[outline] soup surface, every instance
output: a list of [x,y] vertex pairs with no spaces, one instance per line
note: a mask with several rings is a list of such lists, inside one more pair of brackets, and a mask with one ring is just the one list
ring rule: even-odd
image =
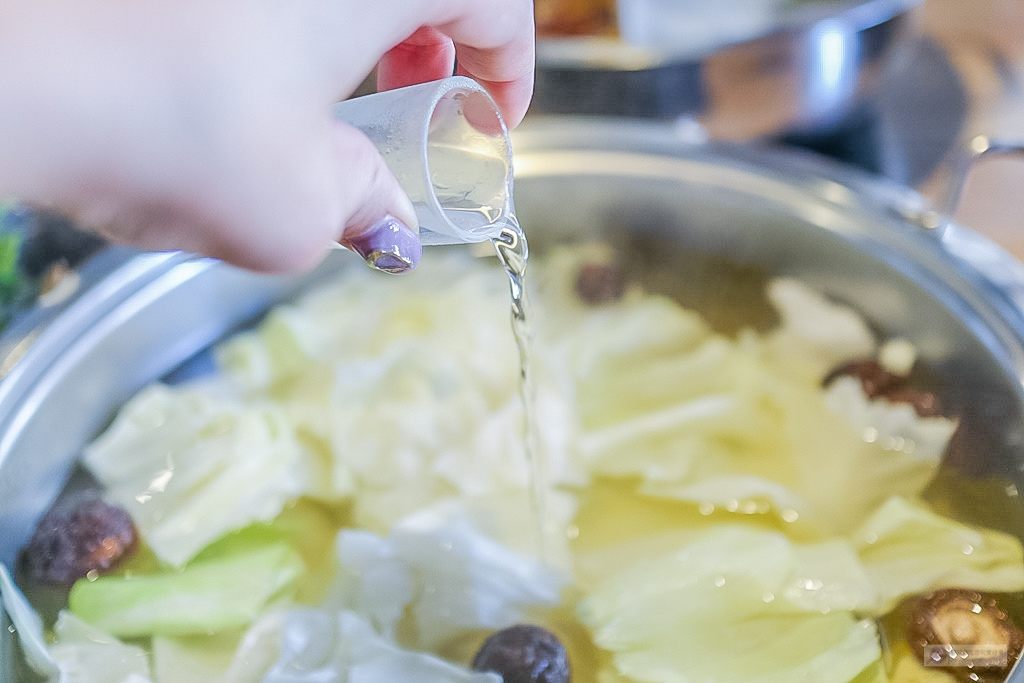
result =
[[[412,274],[398,279],[353,268],[214,348],[215,372],[182,382],[153,384],[131,399],[82,456],[82,470],[98,484],[64,496],[27,550],[17,578],[47,622],[47,645],[32,657],[37,667],[90,681],[497,681],[484,641],[517,623],[538,626],[559,639],[547,650],[530,641],[514,653],[544,650],[550,676],[506,679],[555,682],[562,645],[576,683],[727,681],[845,682],[999,680],[1020,652],[1014,621],[1024,586],[1024,554],[1016,536],[958,521],[930,499],[958,418],[943,413],[941,393],[921,384],[915,347],[906,340],[881,338],[851,309],[821,297],[798,281],[752,276],[744,287],[767,304],[756,324],[718,324],[647,285],[606,246],[596,244],[551,251],[531,267],[536,462],[527,459],[517,350],[510,330],[507,283],[495,260],[439,249]],[[54,549],[89,545],[64,533],[74,527],[99,532],[85,564],[55,559]],[[81,511],[101,497],[109,513]]]

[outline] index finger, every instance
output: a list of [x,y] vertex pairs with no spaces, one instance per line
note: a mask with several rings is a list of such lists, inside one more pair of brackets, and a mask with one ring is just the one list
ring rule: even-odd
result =
[[[487,88],[498,104],[510,128],[522,121],[532,97],[535,62],[535,43],[532,0],[444,0],[429,5],[417,24],[411,28],[406,39],[381,60],[378,84],[383,88],[442,77],[438,70],[447,63],[450,69],[451,45],[454,44],[459,74],[473,78]],[[432,31],[422,31],[423,26],[432,27]],[[438,34],[446,36],[451,42],[441,39]],[[417,22],[416,15],[406,18]]]

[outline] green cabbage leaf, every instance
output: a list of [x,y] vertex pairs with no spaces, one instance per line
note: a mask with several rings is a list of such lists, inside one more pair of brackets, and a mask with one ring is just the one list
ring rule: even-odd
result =
[[153,573],[134,573],[79,580],[73,586],[69,595],[69,609],[79,618],[108,633],[119,637],[172,636],[213,633],[245,627],[257,619],[268,606],[288,601],[305,569],[301,556],[288,543],[277,540],[262,542],[247,536],[229,537],[210,547],[186,566]]

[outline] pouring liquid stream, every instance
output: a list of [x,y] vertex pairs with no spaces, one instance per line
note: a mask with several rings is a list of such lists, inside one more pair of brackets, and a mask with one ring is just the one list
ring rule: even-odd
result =
[[529,479],[531,511],[535,520],[539,556],[546,561],[551,561],[547,540],[548,473],[546,460],[542,455],[537,436],[536,388],[531,363],[532,329],[528,299],[524,283],[529,253],[526,237],[515,215],[511,213],[505,226],[500,234],[492,240],[500,262],[504,267],[509,280],[511,299],[511,319],[513,335],[517,346],[520,369],[520,394],[524,413],[524,448]]
[[[507,158],[496,148],[467,145],[466,139],[457,137],[447,141],[439,140],[430,144],[428,154],[433,188],[448,220],[461,229],[471,230],[494,225],[503,220],[505,224],[501,232],[491,240],[508,277],[511,296],[511,324],[520,366],[520,395],[523,408],[523,441],[528,477],[531,512],[535,520],[536,543],[539,557],[550,561],[551,553],[547,552],[548,473],[546,459],[540,449],[537,431],[536,388],[531,367],[532,326],[524,281],[529,253],[526,237],[515,215],[511,200],[512,192]],[[467,168],[473,168],[473,175],[467,176]]]

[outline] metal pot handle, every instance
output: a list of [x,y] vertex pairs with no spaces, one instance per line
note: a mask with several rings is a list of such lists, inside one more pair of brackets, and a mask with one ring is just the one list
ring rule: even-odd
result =
[[985,159],[1001,156],[1020,156],[1024,161],[1024,142],[1004,140],[994,140],[984,135],[977,135],[969,141],[965,148],[956,157],[953,161],[950,177],[944,196],[940,197],[939,211],[946,221],[951,221],[960,203],[968,174],[980,162]]
[[[924,227],[934,229],[945,249],[959,259],[968,263],[1011,302],[1019,314],[1024,318],[1024,264],[1010,255],[1000,246],[986,237],[956,224],[953,218],[960,202],[969,172],[982,160],[995,157],[1018,156],[1024,161],[1024,142],[1004,140],[994,140],[984,135],[978,135],[971,139],[952,162],[950,175],[945,192],[936,202],[936,209],[921,217]],[[1024,674],[1019,680],[1024,683]]]

